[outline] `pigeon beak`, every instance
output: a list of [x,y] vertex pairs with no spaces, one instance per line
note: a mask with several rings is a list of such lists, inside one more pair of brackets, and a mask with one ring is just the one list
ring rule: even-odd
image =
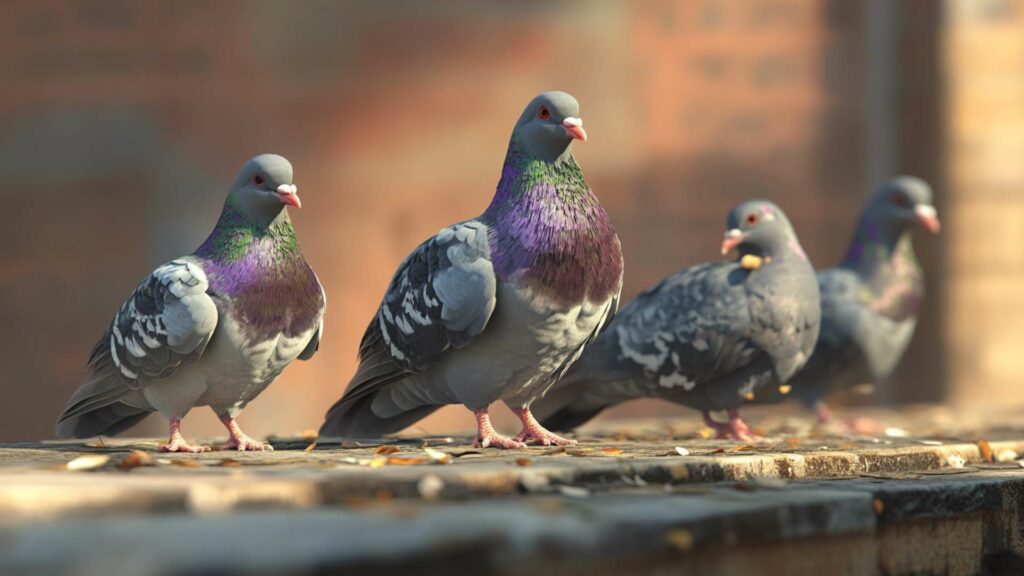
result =
[[929,205],[917,205],[914,210],[915,217],[918,223],[928,230],[931,234],[938,234],[941,230],[941,224],[938,218],[936,209]]
[[587,135],[582,126],[583,122],[581,118],[573,117],[566,117],[563,121],[562,126],[566,131],[568,136],[574,139],[578,139],[582,141],[587,141]]
[[721,253],[723,256],[735,249],[738,245],[742,243],[744,236],[741,230],[733,228],[727,231],[723,240],[721,247]]
[[276,190],[277,195],[282,203],[297,208],[301,208],[301,202],[297,194],[297,187],[293,184],[281,184]]

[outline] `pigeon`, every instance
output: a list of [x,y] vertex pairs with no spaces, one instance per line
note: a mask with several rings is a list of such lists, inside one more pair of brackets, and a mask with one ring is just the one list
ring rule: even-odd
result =
[[55,427],[60,438],[118,434],[139,422],[151,412],[159,412],[170,421],[170,438],[159,450],[169,452],[205,452],[209,447],[190,443],[181,434],[181,421],[194,406],[210,406],[227,428],[230,438],[223,448],[243,451],[273,448],[246,435],[235,420],[239,413],[295,359],[308,360],[317,351],[322,333],[326,297],[315,273],[303,257],[286,207],[301,207],[291,164],[281,156],[266,153],[248,160],[235,180],[214,230],[195,252],[162,265],[143,280],[123,304],[91,354],[83,384],[73,393]]
[[882,382],[893,372],[912,338],[924,293],[922,271],[914,252],[910,233],[917,226],[937,235],[941,227],[928,184],[916,177],[900,176],[881,185],[864,208],[845,259],[837,267],[821,270],[817,275],[820,288],[822,311],[821,333],[813,354],[806,365],[791,381],[795,398],[814,408],[823,424],[833,420],[832,412],[822,399],[832,391],[861,384]]
[[[360,344],[358,368],[341,398],[327,412],[320,436],[372,438],[400,431],[446,404],[461,404],[473,411],[477,422],[476,447],[521,448],[527,444],[570,445],[576,441],[552,434],[535,420],[529,407],[570,367],[616,312],[622,281],[623,261],[620,242],[607,214],[587,184],[572,151],[572,142],[587,140],[577,100],[568,93],[554,91],[538,94],[526,107],[513,129],[496,192],[483,215],[449,226],[419,245],[399,266]],[[488,407],[501,399],[523,423],[517,437],[500,436],[491,424]]]
[[[820,320],[819,296],[814,271],[782,209],[770,202],[752,199],[732,209],[728,216],[722,255],[738,249],[739,259],[699,264],[671,275],[630,302],[569,372],[534,408],[541,424],[557,431],[574,429],[613,404],[645,396],[665,399],[702,411],[705,423],[721,437],[750,441],[758,438],[740,417],[738,409],[743,403],[787,393],[787,382],[809,358],[818,335]],[[726,423],[713,419],[710,413],[724,411],[729,415]]]

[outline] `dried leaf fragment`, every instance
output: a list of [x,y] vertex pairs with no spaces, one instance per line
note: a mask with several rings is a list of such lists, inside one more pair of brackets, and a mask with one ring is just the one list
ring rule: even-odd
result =
[[378,447],[374,450],[374,454],[379,455],[388,455],[396,453],[400,451],[400,447],[393,445],[383,445]]
[[979,440],[977,443],[981,456],[984,462],[991,463],[994,461],[994,456],[993,451],[989,443],[985,440]]
[[314,441],[307,446],[302,450],[305,452],[312,452],[317,447],[317,443],[318,442]]
[[182,459],[174,459],[170,460],[171,465],[179,467],[190,468],[196,468],[202,466],[196,460],[192,459],[180,458]]
[[883,513],[884,509],[884,503],[880,498],[875,498],[872,504],[875,514],[879,516]]
[[66,469],[70,471],[86,471],[100,468],[110,461],[110,456],[104,455],[84,455],[67,462]]
[[154,465],[152,457],[145,452],[138,450],[134,450],[117,463],[117,468],[123,470],[128,470],[139,467],[146,466],[150,466]]
[[529,458],[518,458],[513,461],[517,466],[526,467],[532,465],[532,460]]
[[452,462],[452,455],[445,452],[428,447],[422,448],[429,458],[436,462],[443,464],[447,464]]
[[428,459],[419,457],[402,457],[392,456],[386,458],[384,462],[388,465],[407,466],[419,465],[428,462]]
[[606,447],[602,449],[603,453],[611,455],[615,455],[623,453],[623,451],[621,448],[611,447]]

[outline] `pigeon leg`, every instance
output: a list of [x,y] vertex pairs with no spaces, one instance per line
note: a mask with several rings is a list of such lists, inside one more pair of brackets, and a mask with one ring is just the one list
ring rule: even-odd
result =
[[478,410],[474,411],[477,424],[477,437],[474,443],[474,447],[479,448],[495,447],[504,448],[524,448],[525,444],[518,440],[500,435],[495,431],[491,423],[488,408]]
[[229,433],[229,440],[220,447],[225,450],[250,451],[273,451],[273,447],[268,443],[261,442],[253,439],[244,433],[240,428],[236,420],[229,415],[220,415],[220,419],[227,429]]
[[819,400],[814,403],[813,408],[814,412],[817,417],[819,424],[826,425],[834,421],[835,416],[831,408],[823,400]]
[[702,412],[703,418],[706,425],[716,432],[716,437],[719,438],[746,441],[756,441],[761,439],[757,434],[753,433],[743,420],[739,416],[738,410],[730,408],[727,412],[729,417],[729,421],[724,423],[716,421],[710,417],[710,413],[706,411]]
[[564,438],[553,433],[544,428],[534,417],[528,407],[521,408],[512,408],[513,413],[521,420],[523,426],[522,431],[514,438],[519,441],[532,444],[534,443],[546,446],[554,445],[561,446],[570,446],[578,444],[576,440]]
[[192,444],[185,440],[180,431],[180,418],[175,417],[170,419],[170,436],[167,443],[159,447],[159,452],[181,452],[198,453],[205,452],[211,449],[207,446]]
[[885,427],[882,423],[870,418],[859,417],[845,418],[837,418],[829,406],[823,401],[818,400],[814,405],[813,409],[818,419],[819,426],[833,432],[843,434],[876,434],[884,431]]

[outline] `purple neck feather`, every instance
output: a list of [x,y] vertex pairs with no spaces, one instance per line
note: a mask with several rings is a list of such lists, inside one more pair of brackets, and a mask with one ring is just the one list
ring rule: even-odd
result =
[[866,214],[859,224],[847,254],[840,266],[857,272],[869,292],[869,305],[875,312],[896,320],[902,320],[916,315],[924,296],[923,274],[913,248],[910,230],[886,230],[873,219]]
[[203,268],[210,283],[210,292],[221,297],[223,302],[228,304],[228,310],[220,309],[221,313],[233,313],[244,328],[248,339],[259,342],[280,333],[292,336],[313,328],[323,312],[324,300],[317,278],[301,253],[294,230],[285,210],[268,226],[262,227],[252,223],[228,200],[214,231],[193,255],[203,260]]
[[591,302],[604,302],[620,289],[623,265],[620,243],[607,214],[584,180],[582,172],[571,153],[563,160],[552,163],[532,158],[513,137],[494,198],[481,218],[491,226],[492,256],[496,274],[500,281],[518,281],[564,305],[579,303],[585,298]]

